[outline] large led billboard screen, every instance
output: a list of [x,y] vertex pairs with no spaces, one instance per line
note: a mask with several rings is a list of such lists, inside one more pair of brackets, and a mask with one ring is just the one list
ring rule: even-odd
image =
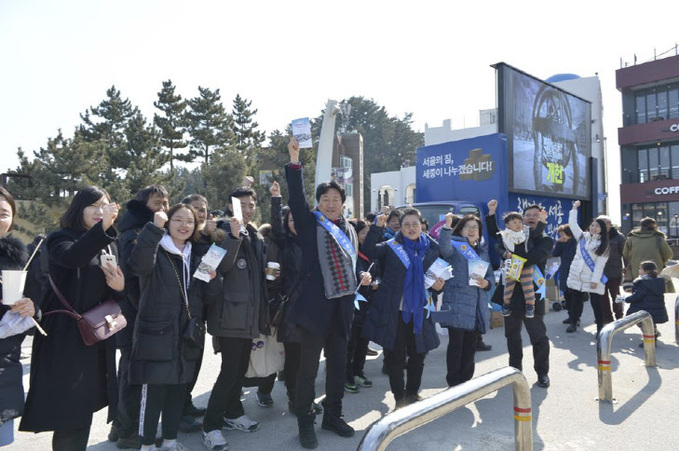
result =
[[586,199],[590,197],[590,184],[589,163],[591,152],[591,103],[503,63],[493,65],[497,69],[499,130],[508,136],[509,189],[514,192],[534,193],[550,196]]

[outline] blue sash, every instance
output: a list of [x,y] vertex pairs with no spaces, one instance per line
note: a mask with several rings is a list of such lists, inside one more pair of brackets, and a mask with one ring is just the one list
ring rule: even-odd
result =
[[451,240],[451,245],[462,255],[468,260],[474,259],[478,259],[480,258],[474,250],[470,244],[454,240]]
[[541,271],[536,264],[534,265],[533,276],[533,283],[539,288],[536,290],[536,293],[540,294],[542,298],[546,298],[546,287],[544,283],[545,279]]
[[409,258],[402,244],[396,242],[394,238],[393,238],[389,240],[388,239],[387,243],[397,256],[403,264],[407,270],[411,263]]
[[325,217],[321,212],[316,210],[314,213],[320,225],[325,228],[325,230],[329,232],[340,246],[351,258],[354,271],[356,270],[358,256],[352,243],[348,236],[336,225]]
[[[593,273],[595,266],[594,261],[589,253],[586,248],[586,240],[583,235],[579,243],[580,251],[584,261],[589,268]],[[608,280],[606,276],[602,275],[601,279],[601,283],[606,284]]]

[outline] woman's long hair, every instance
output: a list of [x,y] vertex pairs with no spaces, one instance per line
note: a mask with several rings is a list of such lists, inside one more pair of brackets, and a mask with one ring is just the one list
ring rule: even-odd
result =
[[597,222],[601,229],[600,235],[600,244],[597,248],[595,252],[596,255],[599,256],[603,255],[608,249],[609,243],[609,237],[607,231],[607,225],[602,219],[596,219],[593,221]]
[[110,203],[111,200],[109,195],[104,189],[97,186],[87,186],[78,191],[72,200],[68,208],[61,218],[60,225],[63,228],[69,228],[80,232],[85,230],[85,226],[83,216],[84,209],[93,204],[104,196]]

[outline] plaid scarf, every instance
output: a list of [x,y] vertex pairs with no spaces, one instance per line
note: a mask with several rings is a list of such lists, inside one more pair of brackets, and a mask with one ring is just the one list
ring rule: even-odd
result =
[[[352,258],[349,254],[325,228],[317,222],[316,229],[319,262],[323,279],[325,295],[328,299],[334,299],[353,294],[357,286],[357,277]],[[358,248],[358,240],[354,228],[346,225],[344,218],[340,216],[338,227],[348,236],[356,251]]]

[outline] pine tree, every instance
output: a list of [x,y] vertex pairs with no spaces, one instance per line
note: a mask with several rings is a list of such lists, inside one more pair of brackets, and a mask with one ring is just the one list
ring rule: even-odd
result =
[[216,208],[223,209],[229,202],[228,194],[242,184],[243,177],[247,174],[246,169],[246,162],[242,155],[232,146],[213,154],[209,164],[204,162],[201,166],[201,171],[204,181],[204,189],[201,193],[207,198],[212,208]]
[[29,192],[25,193],[26,198],[39,200],[49,205],[59,205],[64,198],[69,198],[83,186],[92,185],[101,185],[100,181],[101,175],[107,169],[108,159],[98,142],[88,142],[77,132],[72,140],[64,138],[60,130],[56,137],[48,139],[46,147],[33,152],[34,158],[31,162],[22,151],[17,152],[21,162],[15,173],[28,174],[33,182]]
[[199,95],[187,101],[189,109],[186,113],[187,130],[191,137],[189,153],[189,162],[199,158],[203,159],[205,164],[209,164],[211,157],[215,151],[225,148],[233,142],[234,138],[231,125],[232,119],[226,112],[222,103],[219,88],[213,91],[199,86]]
[[175,87],[170,80],[162,82],[163,88],[158,94],[158,99],[153,105],[161,111],[164,115],[154,114],[154,124],[161,130],[161,145],[167,150],[169,155],[170,171],[174,171],[174,160],[187,161],[187,157],[176,151],[187,147],[188,143],[183,140],[184,136],[184,126],[185,114],[187,103],[179,94],[175,94]]
[[253,118],[258,111],[257,109],[251,110],[252,101],[242,98],[238,93],[233,102],[233,108],[232,112],[233,122],[233,130],[235,137],[235,144],[238,151],[248,156],[258,149],[265,140],[265,134],[257,129],[259,125]]
[[140,189],[151,184],[159,184],[167,186],[172,180],[172,171],[162,171],[162,167],[169,161],[170,156],[162,151],[160,131],[148,125],[143,115],[138,112],[128,123],[125,130],[125,134],[128,148],[127,153],[130,157],[130,162],[125,180],[126,188],[130,194],[135,193]]
[[85,141],[101,146],[106,155],[110,166],[104,175],[103,185],[113,184],[120,181],[120,170],[125,171],[131,162],[127,149],[125,131],[128,121],[138,113],[138,108],[132,105],[129,99],[122,99],[121,92],[113,86],[106,91],[107,97],[98,106],[89,108],[81,117],[83,124],[78,127],[77,132]]

